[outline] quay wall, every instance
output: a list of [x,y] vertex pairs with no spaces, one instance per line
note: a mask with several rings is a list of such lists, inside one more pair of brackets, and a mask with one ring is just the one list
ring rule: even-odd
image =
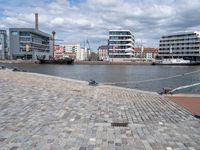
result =
[[36,60],[0,60],[0,64],[35,64],[40,62]]
[[120,62],[115,61],[111,62],[113,61],[75,61],[74,64],[90,65],[151,65],[152,63],[153,62],[141,61],[134,61],[136,62],[128,61],[120,61],[122,62],[118,61]]

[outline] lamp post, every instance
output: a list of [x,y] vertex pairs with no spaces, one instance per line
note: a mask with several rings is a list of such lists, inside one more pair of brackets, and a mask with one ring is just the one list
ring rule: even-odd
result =
[[30,45],[26,44],[26,60],[28,60],[28,58],[29,46]]
[[54,31],[52,32],[53,38],[53,60],[54,58],[54,53],[55,47],[54,49],[55,45],[55,36],[56,32]]

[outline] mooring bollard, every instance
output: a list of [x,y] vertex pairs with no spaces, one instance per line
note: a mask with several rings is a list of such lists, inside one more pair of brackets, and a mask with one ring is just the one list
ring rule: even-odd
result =
[[89,83],[89,85],[94,86],[98,85],[98,83],[94,80],[90,80]]
[[6,67],[5,66],[1,66],[0,70],[1,69],[6,69]]
[[172,89],[168,87],[164,88],[163,89],[163,94],[173,94],[171,93]]
[[12,71],[17,72],[15,71],[20,71],[18,68],[14,67]]

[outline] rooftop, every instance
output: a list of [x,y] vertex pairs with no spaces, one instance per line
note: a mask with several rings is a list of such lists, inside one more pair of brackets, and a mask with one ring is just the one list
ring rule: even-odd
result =
[[117,29],[113,30],[109,30],[109,32],[132,32],[130,30],[122,29]]
[[[160,50],[157,48],[143,48],[143,52],[158,52]],[[134,51],[137,52],[141,52],[141,48],[134,48]]]
[[162,37],[162,38],[172,36],[178,36],[190,34],[197,34],[199,37],[200,33],[200,32],[194,31],[196,32],[188,31],[182,31],[184,32],[179,32],[173,33],[163,36]]
[[9,31],[26,31],[35,33],[41,35],[49,37],[52,37],[52,35],[39,30],[37,30],[34,28],[9,28]]
[[108,45],[102,45],[97,48],[99,49],[108,49]]

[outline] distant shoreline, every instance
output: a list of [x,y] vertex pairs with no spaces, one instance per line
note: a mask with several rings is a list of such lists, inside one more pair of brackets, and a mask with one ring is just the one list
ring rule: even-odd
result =
[[[133,62],[127,61],[121,62],[117,62],[101,61],[74,61],[74,64],[83,65],[151,65],[152,63],[153,62],[141,61],[137,61]],[[0,64],[39,64],[39,61],[35,60],[0,60]]]
[[36,60],[0,60],[0,64],[36,64],[40,62]]
[[75,61],[74,64],[90,65],[94,65],[92,64],[97,65],[150,65],[153,63],[151,62],[140,61],[134,62],[126,61],[122,62],[118,62],[112,61],[114,62],[104,61]]

